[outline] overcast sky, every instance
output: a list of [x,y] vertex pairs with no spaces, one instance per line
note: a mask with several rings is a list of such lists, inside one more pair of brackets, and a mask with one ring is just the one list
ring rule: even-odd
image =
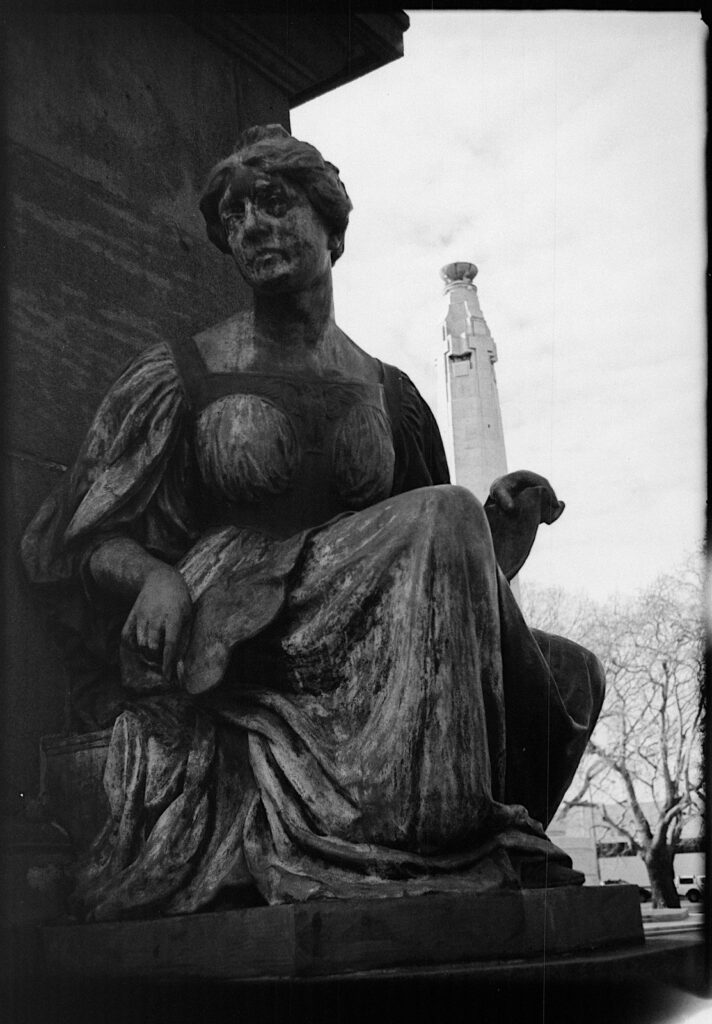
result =
[[293,111],[291,128],[339,166],[354,206],[344,256],[335,269],[336,320],[364,349],[406,370],[436,411],[439,402],[434,368],[442,347],[441,325],[448,307],[438,270],[455,259],[477,263],[479,301],[498,348],[497,373],[509,469],[528,468],[547,475],[568,508],[559,523],[541,530],[522,578],[603,597],[631,593],[682,561],[702,541],[705,486],[705,226],[703,160],[705,134],[704,51],[706,28],[696,13],[553,11],[413,12],[403,59]]

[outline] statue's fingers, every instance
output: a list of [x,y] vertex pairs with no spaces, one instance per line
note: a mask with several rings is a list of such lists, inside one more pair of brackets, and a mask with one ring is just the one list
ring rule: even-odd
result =
[[559,519],[565,508],[565,503],[558,500],[552,491],[551,495],[547,495],[547,499],[542,506],[542,519],[548,525],[550,525]]
[[134,609],[132,609],[123,627],[121,635],[121,640],[124,645],[131,646],[135,645],[136,641],[136,632],[137,616]]
[[173,621],[169,620],[166,624],[163,639],[162,673],[166,679],[170,679],[175,671],[181,633],[181,623],[178,621]]
[[153,661],[162,649],[164,633],[163,625],[156,626],[150,623],[144,623],[142,630],[142,639],[137,636],[139,649],[145,654],[150,656]]
[[177,642],[167,639],[164,642],[162,664],[162,673],[165,679],[169,680],[172,676],[175,668],[177,651]]
[[505,511],[510,511],[514,509],[515,503],[513,498],[508,488],[504,484],[499,481],[495,481],[490,491],[490,495],[501,508]]
[[557,503],[552,521],[555,522],[560,517],[564,510],[566,506],[564,501],[558,500]]
[[167,680],[174,674],[179,652],[184,650],[186,637],[181,618],[169,618],[165,626],[163,641],[163,674]]
[[145,615],[142,615],[136,612],[135,617],[135,639],[137,648],[144,649],[148,647],[149,627],[149,623]]

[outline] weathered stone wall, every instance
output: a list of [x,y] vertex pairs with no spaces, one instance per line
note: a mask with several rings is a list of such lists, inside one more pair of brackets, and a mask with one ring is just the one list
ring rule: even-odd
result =
[[6,358],[11,400],[6,423],[7,576],[4,717],[5,802],[37,787],[39,736],[62,731],[65,683],[60,660],[22,576],[17,551],[23,529],[50,488],[72,460],[101,397],[127,361],[144,348],[169,335],[188,334],[221,318],[250,301],[231,263],[207,242],[197,204],[201,182],[214,161],[229,151],[239,130],[259,121],[289,123],[289,100],[270,80],[180,20],[166,15],[42,15],[13,18],[7,47],[8,227],[6,258],[10,334]]

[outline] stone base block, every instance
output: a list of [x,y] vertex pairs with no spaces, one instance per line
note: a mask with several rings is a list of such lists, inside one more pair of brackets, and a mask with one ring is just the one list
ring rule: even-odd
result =
[[326,978],[381,969],[524,959],[644,943],[637,887],[623,885],[494,893],[477,896],[450,894],[394,899],[325,901],[131,922],[46,926],[41,929],[46,971],[50,974],[98,979],[213,979]]
[[3,926],[29,926],[57,918],[65,913],[65,900],[69,884],[66,872],[73,859],[73,849],[66,834],[53,823],[15,819],[2,822],[0,852],[0,906]]

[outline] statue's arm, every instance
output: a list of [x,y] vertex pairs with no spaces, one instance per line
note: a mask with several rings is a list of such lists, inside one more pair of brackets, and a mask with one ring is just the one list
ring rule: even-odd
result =
[[557,498],[553,488],[547,479],[536,473],[526,470],[517,470],[497,478],[491,485],[488,502],[497,505],[505,512],[516,513],[520,497],[524,492],[532,488],[537,488],[540,501],[540,521],[549,525],[557,520],[565,509],[565,503]]
[[42,587],[57,624],[85,638],[85,643],[98,650],[114,642],[100,618],[84,611],[103,595],[114,597],[117,610],[133,605],[124,630],[125,638],[156,652],[163,667],[170,670],[175,658],[174,646],[190,610],[190,600],[182,576],[172,567],[189,548],[195,533],[191,510],[192,464],[186,439],[188,418],[183,389],[168,347],[162,344],[146,351],[131,364],[112,387],[97,412],[75,464],[42,506],[23,537],[22,553],[28,580]]
[[107,592],[134,601],[122,633],[122,642],[135,647],[146,659],[160,664],[162,675],[168,679],[172,676],[185,630],[191,618],[192,604],[189,590],[180,572],[168,564],[151,555],[135,541],[127,538],[112,538],[96,548],[89,561],[89,571],[95,583]]
[[395,367],[384,363],[386,391],[394,434],[396,453],[393,494],[397,494],[421,487],[450,483],[450,479],[445,452],[438,426],[429,407],[407,375]]
[[168,348],[161,344],[140,355],[121,375],[101,403],[74,463],[47,498],[27,528],[22,543],[22,557],[30,581],[43,584],[78,582],[88,554],[110,536],[131,536],[173,562],[188,548],[193,531],[189,503],[192,471],[185,439],[188,417],[182,386]]
[[497,562],[509,581],[513,578],[525,562],[533,545],[539,525],[543,523],[550,524],[556,521],[564,511],[565,503],[559,500],[547,479],[531,471],[519,470],[497,478],[490,487],[490,493],[484,506],[490,528]]

